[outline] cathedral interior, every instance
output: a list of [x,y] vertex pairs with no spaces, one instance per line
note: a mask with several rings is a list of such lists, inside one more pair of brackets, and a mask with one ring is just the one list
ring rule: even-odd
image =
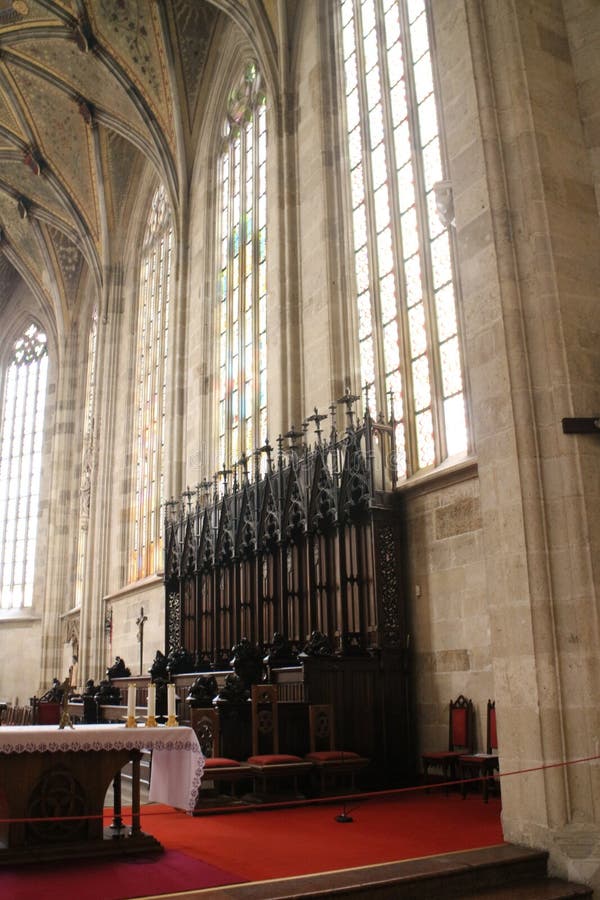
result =
[[226,670],[232,648],[245,639],[283,668],[300,668],[310,696],[351,704],[342,725],[393,784],[418,777],[422,752],[447,741],[449,700],[463,694],[474,702],[476,747],[484,749],[487,701],[496,701],[500,771],[517,775],[501,779],[504,839],[549,850],[553,870],[600,887],[600,680],[598,587],[600,583],[600,5],[587,0],[1,0],[0,22],[0,700],[25,703],[69,675],[75,687],[102,678],[117,656],[136,674],[147,674],[157,653],[188,653],[195,671]]

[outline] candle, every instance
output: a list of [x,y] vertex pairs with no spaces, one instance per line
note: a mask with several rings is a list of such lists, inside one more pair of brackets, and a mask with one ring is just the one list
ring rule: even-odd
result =
[[154,684],[150,684],[148,688],[147,710],[147,714],[148,718],[155,718],[155,707],[156,689]]
[[175,684],[171,683],[167,685],[168,691],[167,699],[168,701],[167,715],[170,717],[175,716]]
[[128,686],[128,704],[127,713],[128,717],[135,717],[136,686],[137,684],[133,683]]

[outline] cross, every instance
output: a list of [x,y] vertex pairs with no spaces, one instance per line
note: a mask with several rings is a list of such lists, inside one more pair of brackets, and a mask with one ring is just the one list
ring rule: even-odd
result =
[[562,423],[563,433],[568,434],[587,434],[600,432],[600,417],[581,417],[577,418],[563,418]]
[[327,414],[319,414],[317,407],[315,405],[313,414],[307,418],[307,422],[311,421],[316,423],[315,428],[319,446],[322,442],[321,440],[322,430],[320,424],[323,420],[327,419]]
[[144,613],[143,605],[140,609],[140,613],[138,618],[136,620],[136,624],[138,627],[137,639],[140,645],[140,660],[139,675],[142,676],[143,660],[143,636],[144,624],[147,620],[147,617]]

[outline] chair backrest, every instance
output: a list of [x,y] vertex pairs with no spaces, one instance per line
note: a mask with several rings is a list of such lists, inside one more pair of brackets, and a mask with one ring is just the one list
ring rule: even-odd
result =
[[313,753],[335,749],[335,738],[333,714],[333,710],[331,704],[313,704],[309,706],[309,732],[310,752]]
[[220,747],[220,722],[218,710],[212,708],[190,708],[190,723],[197,736],[203,755],[208,758],[213,758],[221,756]]
[[449,706],[449,752],[458,751],[472,752],[472,743],[473,705],[471,700],[466,698],[461,693],[455,701],[450,701]]
[[486,751],[488,754],[492,754],[498,750],[498,744],[496,722],[496,716],[495,701],[488,700],[487,705],[487,744]]
[[251,688],[252,726],[252,756],[263,754],[279,754],[278,717],[278,691],[276,685],[254,684]]

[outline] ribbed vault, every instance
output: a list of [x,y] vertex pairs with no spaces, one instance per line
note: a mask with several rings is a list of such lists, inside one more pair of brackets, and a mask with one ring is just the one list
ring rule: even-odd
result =
[[274,4],[197,0],[0,0],[0,313],[20,276],[42,304],[49,304],[58,327],[67,329],[74,316],[79,284],[87,273],[100,293],[105,270],[111,265],[114,239],[136,165],[149,160],[167,188],[175,209],[186,181],[198,119],[202,115],[203,79],[210,76],[207,66],[219,17],[232,17],[247,35],[257,34],[266,46],[274,30],[267,14]]

